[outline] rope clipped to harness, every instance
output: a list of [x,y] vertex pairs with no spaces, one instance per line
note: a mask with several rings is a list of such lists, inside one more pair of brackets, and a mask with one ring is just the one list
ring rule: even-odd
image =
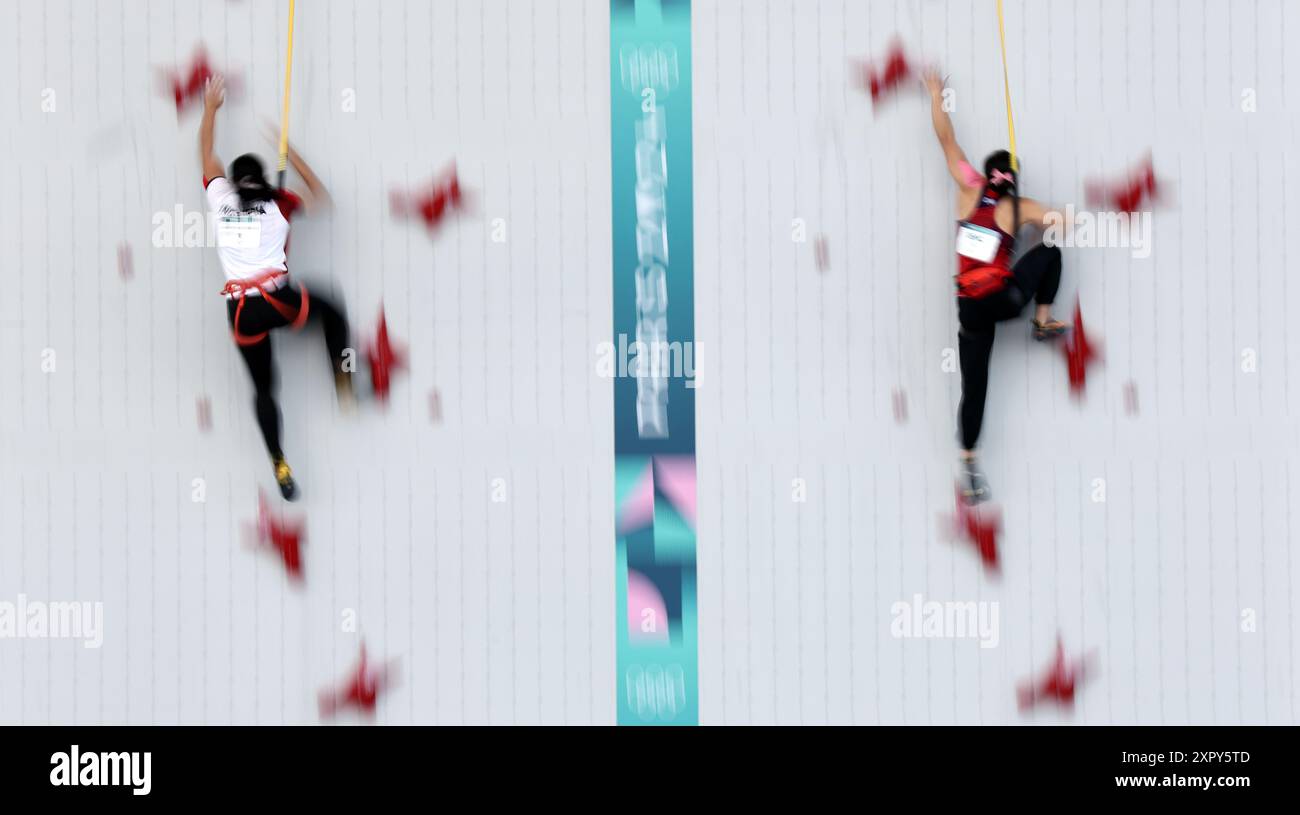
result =
[[296,311],[270,295],[275,289],[267,290],[266,286],[277,278],[288,274],[281,270],[272,270],[252,278],[229,280],[221,292],[224,296],[231,297],[239,296],[232,327],[232,336],[239,346],[250,346],[262,342],[268,335],[270,331],[264,331],[254,335],[243,334],[239,329],[239,323],[245,301],[248,290],[255,290],[282,316],[287,320],[295,331],[300,330],[305,323],[309,312],[310,303],[308,290],[305,285],[299,283],[300,304]]

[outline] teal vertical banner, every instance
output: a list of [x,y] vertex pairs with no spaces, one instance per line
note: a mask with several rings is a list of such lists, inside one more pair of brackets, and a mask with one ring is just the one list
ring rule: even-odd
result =
[[611,0],[611,107],[613,340],[601,362],[614,383],[616,539],[617,723],[693,725],[699,722],[696,545],[695,381],[690,0]]

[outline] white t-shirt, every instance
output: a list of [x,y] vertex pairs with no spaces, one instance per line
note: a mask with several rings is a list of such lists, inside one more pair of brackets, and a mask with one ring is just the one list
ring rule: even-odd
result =
[[243,279],[257,276],[270,270],[286,270],[286,256],[289,233],[289,219],[301,205],[301,199],[289,191],[277,191],[274,200],[253,203],[249,209],[243,208],[236,188],[226,178],[218,176],[204,181],[209,209],[216,215],[218,256],[227,279]]

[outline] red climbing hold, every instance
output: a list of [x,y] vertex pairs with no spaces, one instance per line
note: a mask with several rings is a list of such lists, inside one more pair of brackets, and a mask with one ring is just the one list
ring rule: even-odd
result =
[[1100,359],[1096,345],[1088,339],[1083,322],[1080,304],[1077,300],[1073,320],[1073,328],[1067,340],[1063,345],[1063,352],[1065,356],[1071,392],[1076,396],[1082,396],[1086,387],[1086,376],[1088,364]]
[[288,523],[272,517],[265,494],[259,489],[259,506],[258,519],[255,531],[255,547],[270,549],[279,555],[291,580],[298,582],[302,580],[301,548],[302,539],[302,523]]
[[1070,660],[1066,659],[1061,639],[1058,635],[1054,659],[1046,674],[1037,679],[1030,679],[1020,683],[1017,687],[1017,700],[1020,711],[1027,711],[1039,704],[1051,702],[1068,707],[1072,707],[1077,690],[1087,675],[1087,659],[1081,658]]
[[180,71],[166,73],[166,82],[173,97],[178,116],[195,102],[201,102],[206,82],[213,74],[204,47],[200,45],[197,49],[189,67]]
[[463,208],[464,200],[454,164],[443,175],[425,188],[409,193],[394,191],[390,193],[390,205],[393,213],[399,217],[419,217],[431,231],[436,228],[451,210]]
[[207,80],[213,75],[204,49],[200,47],[197,51],[194,60],[185,76],[173,75],[172,89],[178,115],[193,101],[200,98]]
[[393,373],[406,367],[405,354],[399,350],[390,342],[385,315],[381,309],[375,341],[367,347],[366,353],[370,368],[373,393],[380,402],[386,402],[390,391]]
[[1088,204],[1091,208],[1121,213],[1135,213],[1153,204],[1158,196],[1158,182],[1155,176],[1151,158],[1149,154],[1138,167],[1128,173],[1123,180],[1115,182],[1099,181],[1088,182],[1085,186],[1085,193]]
[[971,505],[964,500],[961,487],[959,484],[956,489],[956,513],[954,517],[955,532],[959,538],[972,544],[978,553],[984,566],[993,572],[999,570],[999,562],[997,541],[1001,530],[1000,513],[996,508],[986,505]]
[[343,708],[352,708],[365,715],[370,716],[374,714],[379,694],[389,685],[392,668],[391,663],[375,668],[368,664],[364,641],[361,645],[358,664],[353,673],[336,688],[322,690],[319,695],[319,706],[321,717],[336,716]]
[[858,77],[858,84],[869,92],[874,106],[885,95],[896,90],[901,84],[913,75],[912,68],[905,55],[900,41],[895,38],[883,63],[879,69],[867,62],[862,62],[857,65]]
[[[200,44],[189,67],[178,71],[162,71],[163,84],[174,100],[178,116],[196,103],[201,106],[206,83],[214,74],[207,57],[206,49]],[[226,76],[227,93],[237,91],[238,77]]]

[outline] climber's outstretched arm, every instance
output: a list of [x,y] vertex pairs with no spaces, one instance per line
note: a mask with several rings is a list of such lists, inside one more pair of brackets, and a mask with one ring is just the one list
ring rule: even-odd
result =
[[965,186],[969,183],[961,166],[968,164],[965,154],[956,139],[954,130],[950,117],[943,108],[943,98],[944,82],[934,70],[926,73],[923,80],[931,97],[931,117],[936,136],[944,153],[950,174],[959,185]]
[[207,80],[204,95],[204,112],[199,131],[200,153],[204,178],[209,179],[224,175],[224,169],[220,161],[213,152],[213,136],[216,111],[223,104],[225,92],[224,79],[217,74]]

